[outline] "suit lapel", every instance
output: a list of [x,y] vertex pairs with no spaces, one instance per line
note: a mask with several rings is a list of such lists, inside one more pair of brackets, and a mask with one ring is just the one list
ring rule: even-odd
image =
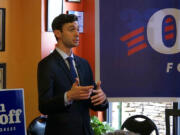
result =
[[72,82],[73,82],[72,77],[66,63],[65,62],[61,55],[55,50],[53,52],[53,56],[54,56],[59,66],[59,67],[63,69],[67,76],[70,80]]

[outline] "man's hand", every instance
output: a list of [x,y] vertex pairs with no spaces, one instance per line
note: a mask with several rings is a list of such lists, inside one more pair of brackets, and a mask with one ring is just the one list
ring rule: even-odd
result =
[[94,87],[95,86],[79,86],[79,81],[77,78],[76,80],[72,86],[71,91],[70,89],[67,93],[67,97],[68,101],[76,100],[80,100],[89,99],[91,94]]
[[102,104],[106,99],[106,95],[105,94],[101,88],[100,84],[101,86],[101,81],[98,81],[97,84],[97,89],[95,90],[93,90],[93,92],[95,95],[91,97],[91,101],[95,106],[98,105]]

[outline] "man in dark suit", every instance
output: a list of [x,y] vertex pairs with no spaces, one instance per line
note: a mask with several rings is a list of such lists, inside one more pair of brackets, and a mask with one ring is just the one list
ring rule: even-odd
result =
[[79,42],[79,34],[78,29],[77,17],[74,15],[61,14],[54,19],[52,24],[52,28],[57,41],[56,49],[48,56],[39,62],[38,67],[38,85],[39,105],[39,109],[42,114],[48,115],[48,117],[45,134],[48,135],[94,135],[90,124],[89,107],[90,109],[102,111],[108,108],[108,102],[105,94],[101,88],[99,80],[95,85],[93,78],[92,72],[90,66],[87,61],[73,54],[72,48],[78,46]]

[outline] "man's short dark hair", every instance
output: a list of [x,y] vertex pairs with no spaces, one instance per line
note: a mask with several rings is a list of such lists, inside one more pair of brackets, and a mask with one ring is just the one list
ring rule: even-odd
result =
[[78,20],[77,16],[76,16],[72,14],[60,14],[59,16],[55,17],[52,23],[52,28],[54,32],[54,30],[58,30],[62,31],[62,28],[65,23],[71,23],[75,21],[79,21]]

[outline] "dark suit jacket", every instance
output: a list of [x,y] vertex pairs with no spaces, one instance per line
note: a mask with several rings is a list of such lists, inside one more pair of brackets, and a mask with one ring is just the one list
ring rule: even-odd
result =
[[[42,60],[40,62],[38,66],[38,83],[39,105],[39,109],[42,114],[48,115],[48,119],[46,129],[46,135],[93,135],[93,132],[90,123],[89,108],[96,110],[101,110],[99,111],[105,110],[108,106],[108,102],[105,103],[101,105],[95,106],[92,105],[90,100],[84,100],[74,101],[70,106],[65,106],[64,100],[64,96],[65,92],[71,89],[73,83],[71,75],[69,70],[65,62],[59,53],[55,49],[54,52]],[[93,77],[91,69],[87,61],[77,56],[74,57],[76,63],[79,79],[80,77],[80,85],[83,86],[94,85]]]

